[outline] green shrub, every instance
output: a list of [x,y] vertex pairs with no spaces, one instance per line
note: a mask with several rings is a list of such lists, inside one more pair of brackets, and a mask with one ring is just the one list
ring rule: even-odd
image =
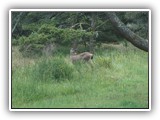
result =
[[36,70],[35,69],[36,73],[36,78],[40,78],[39,79],[44,81],[51,80],[61,81],[62,80],[67,80],[65,79],[70,80],[73,76],[73,66],[65,61],[64,58],[57,57],[55,58],[52,59],[52,58],[46,60],[44,59],[37,64],[35,68]]
[[82,38],[88,38],[88,39],[92,36],[92,32],[88,32],[80,30],[71,29],[69,28],[63,29],[52,26],[48,24],[44,24],[40,26],[37,31],[32,32],[29,36],[22,36],[17,40],[16,40],[15,44],[18,44],[19,42],[20,48],[20,52],[22,52],[23,56],[27,57],[40,56],[42,55],[43,48],[47,45],[50,44],[56,44],[66,46],[70,45],[73,40],[80,40]]
[[42,52],[46,45],[51,44],[53,44],[54,40],[55,39],[51,39],[50,36],[46,35],[42,33],[41,34],[35,33],[33,33],[28,37],[23,36],[19,38],[20,44],[20,51],[24,57],[30,57],[41,56],[42,54]]
[[21,46],[20,50],[22,53],[23,57],[34,57],[41,56],[42,55],[42,51],[44,47],[43,45],[39,44],[31,44],[27,46],[22,46],[24,47]]

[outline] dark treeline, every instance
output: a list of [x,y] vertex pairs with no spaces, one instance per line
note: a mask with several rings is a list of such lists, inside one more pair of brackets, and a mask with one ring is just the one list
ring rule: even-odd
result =
[[[141,44],[146,45],[148,38],[148,12],[133,12],[121,12],[109,13],[113,15],[111,20],[111,15],[107,14],[107,12],[12,12],[12,45],[20,45],[20,51],[26,55],[36,55],[34,54],[41,55],[45,51],[49,51],[49,50],[53,52],[55,46],[64,46],[73,47],[77,48],[78,44],[83,46],[90,51],[94,51],[94,48],[101,45],[103,43],[114,43],[118,44],[122,42],[129,41],[134,45],[136,43],[138,48],[143,49]],[[119,26],[120,27],[125,27],[137,35],[136,42],[133,38],[133,43],[125,37],[119,29],[115,26],[113,21],[117,19],[115,18],[119,18],[124,26]],[[142,42],[140,43],[138,37],[142,38]],[[127,32],[129,31],[125,31],[124,34],[131,34]],[[121,25],[118,22],[117,25]]]

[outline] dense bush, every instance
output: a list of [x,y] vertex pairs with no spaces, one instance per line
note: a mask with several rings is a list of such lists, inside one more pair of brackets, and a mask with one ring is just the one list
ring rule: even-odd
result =
[[38,56],[42,55],[42,52],[46,44],[45,44],[48,40],[48,36],[44,34],[32,33],[29,37],[25,37],[25,36],[20,37],[19,41],[21,42],[19,42],[20,46],[20,52],[22,52],[23,56],[28,57]]
[[[92,34],[91,32],[87,32],[79,30],[69,29],[70,28],[64,29],[56,28],[56,27],[49,25],[45,24],[41,26],[37,32],[35,32],[31,33],[28,37],[24,36],[21,36],[18,41],[19,41],[20,49],[20,50],[24,56],[30,57],[39,55],[38,56],[42,55],[42,53],[45,47],[48,45],[58,44],[63,45],[70,45],[72,40],[80,40],[80,38],[88,38],[93,35]],[[17,44],[17,41],[16,42]]]
[[64,58],[56,57],[57,58],[46,59],[48,60],[44,59],[38,63],[37,64],[35,68],[36,73],[35,77],[36,75],[36,78],[38,78],[43,81],[52,80],[58,81],[65,80],[70,80],[73,76],[73,66],[65,61]]

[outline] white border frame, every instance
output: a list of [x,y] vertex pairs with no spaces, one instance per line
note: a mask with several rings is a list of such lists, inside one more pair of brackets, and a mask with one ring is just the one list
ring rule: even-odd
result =
[[[151,10],[149,9],[10,9],[9,12],[9,110],[12,111],[150,111],[151,109]],[[149,72],[148,77],[149,75],[149,89],[149,108],[147,109],[124,109],[126,108],[118,109],[100,109],[91,109],[93,108],[87,109],[78,109],[80,108],[74,109],[67,108],[65,109],[56,109],[58,108],[48,109],[43,108],[41,109],[30,109],[26,108],[22,109],[12,109],[11,106],[11,75],[11,45],[12,47],[11,42],[11,12],[13,12],[14,11],[36,11],[47,12],[51,11],[56,12],[69,12],[74,11],[74,12],[78,11],[91,12],[89,11],[94,12],[92,11],[99,12],[116,11],[122,12],[129,11],[148,11],[149,13],[149,53],[148,51],[149,57],[149,67],[148,65]]]

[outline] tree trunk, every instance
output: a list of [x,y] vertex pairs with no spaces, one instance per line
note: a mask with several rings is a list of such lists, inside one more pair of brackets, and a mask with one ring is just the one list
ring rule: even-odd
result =
[[[96,22],[97,18],[97,14],[93,13],[91,15],[91,29],[92,33],[95,33]],[[89,46],[89,51],[92,53],[94,53],[94,49],[95,39],[95,35],[93,34],[94,35],[90,37]]]
[[13,28],[12,29],[12,33],[13,33],[18,24],[20,20],[20,18],[23,12],[20,12],[18,16],[17,17],[16,23],[15,24]]
[[114,27],[121,33],[124,38],[138,48],[147,52],[148,52],[149,47],[148,40],[146,40],[143,38],[137,35],[128,28],[127,28],[123,22],[118,18],[114,12],[107,12],[106,14],[108,18]]

